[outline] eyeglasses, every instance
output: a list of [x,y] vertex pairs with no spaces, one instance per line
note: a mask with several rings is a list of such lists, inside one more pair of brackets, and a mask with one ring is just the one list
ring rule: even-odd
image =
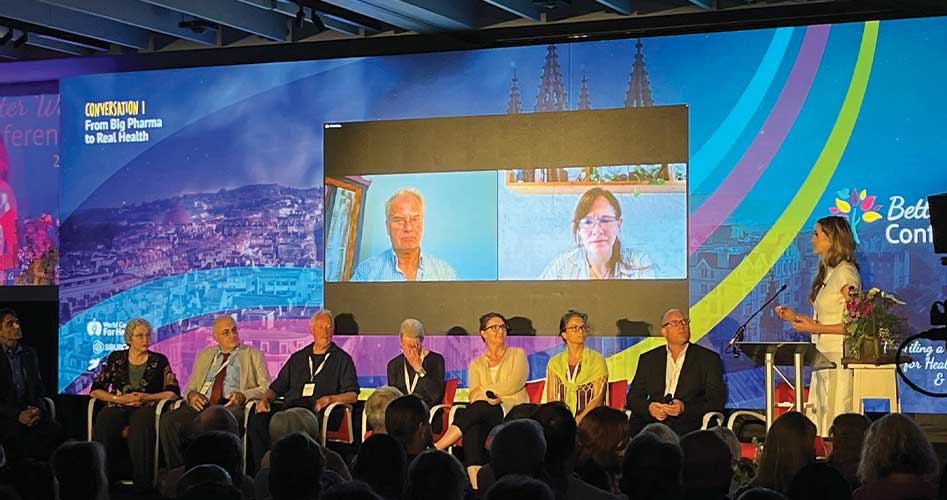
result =
[[602,216],[598,217],[586,217],[578,220],[579,226],[584,229],[591,229],[596,222],[601,226],[605,226],[610,225],[616,223],[619,219],[619,217],[611,216]]
[[499,324],[501,325],[496,325],[488,326],[483,330],[487,331],[491,331],[495,333],[505,332],[508,331],[508,327],[504,324]]
[[590,329],[590,327],[586,325],[573,325],[575,326],[570,326],[565,328],[565,331],[572,333],[584,332],[588,332]]
[[398,226],[405,225],[403,224],[407,223],[413,226],[420,224],[422,220],[422,216],[418,215],[414,215],[409,217],[395,216],[388,219],[388,223]]
[[686,318],[679,320],[671,320],[661,325],[664,327],[670,327],[687,326],[690,324],[690,320]]

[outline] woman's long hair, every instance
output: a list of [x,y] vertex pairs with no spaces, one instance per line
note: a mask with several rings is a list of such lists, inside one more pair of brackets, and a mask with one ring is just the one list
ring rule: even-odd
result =
[[588,412],[579,424],[577,430],[577,451],[576,464],[582,464],[591,461],[601,467],[611,471],[616,471],[620,468],[621,460],[621,451],[626,446],[629,438],[628,431],[627,417],[622,411],[605,406],[593,408]]
[[763,487],[786,493],[795,474],[802,468],[815,460],[814,442],[816,433],[816,427],[809,419],[799,412],[787,412],[775,420],[772,426],[767,433],[759,464],[757,475],[751,483],[751,486]]
[[810,303],[814,303],[817,295],[823,286],[826,278],[827,267],[834,267],[844,261],[851,263],[857,267],[855,260],[855,241],[848,220],[839,216],[830,216],[819,219],[817,223],[828,238],[830,243],[828,251],[822,257],[819,263],[818,271],[812,283],[809,299]]
[[[614,210],[616,218],[621,219],[622,215],[622,209],[616,197],[609,191],[599,187],[595,187],[585,192],[579,200],[575,208],[572,223],[572,232],[574,240],[578,246],[581,244],[578,236],[579,223],[591,210],[598,198],[604,198]],[[621,257],[621,248],[620,237],[616,234],[616,239],[613,245],[611,256],[607,264],[609,269],[614,270]]]
[[912,474],[932,479],[939,470],[937,457],[931,444],[918,425],[910,418],[900,414],[889,414],[874,422],[867,430],[861,452],[861,461],[858,468],[859,479],[864,483],[884,478],[893,473]]

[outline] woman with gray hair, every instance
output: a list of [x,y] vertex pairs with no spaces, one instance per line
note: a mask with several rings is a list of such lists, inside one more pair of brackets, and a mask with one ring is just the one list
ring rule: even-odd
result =
[[126,324],[124,337],[129,349],[110,353],[92,384],[90,396],[108,404],[96,417],[93,427],[93,440],[100,442],[105,448],[109,463],[110,479],[115,480],[115,466],[122,463],[123,447],[122,429],[128,427],[127,447],[130,453],[135,487],[144,490],[151,487],[154,450],[156,436],[154,407],[158,400],[180,397],[180,390],[178,382],[165,355],[148,350],[153,329],[147,320],[135,317]]
[[936,499],[939,492],[934,477],[939,471],[938,459],[932,446],[918,425],[911,419],[901,414],[888,414],[871,425],[866,434],[862,449],[858,475],[863,485],[854,491],[853,500],[866,500],[885,499],[889,500],[910,499]]
[[424,401],[429,408],[443,403],[445,388],[445,365],[443,356],[424,347],[423,342],[425,332],[423,324],[419,320],[412,318],[403,320],[399,330],[402,354],[390,360],[387,366],[387,379],[388,385],[396,388],[404,394],[416,396]]

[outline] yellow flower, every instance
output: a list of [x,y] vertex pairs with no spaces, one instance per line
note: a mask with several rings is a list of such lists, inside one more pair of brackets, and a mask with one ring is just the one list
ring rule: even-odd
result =
[[878,294],[881,291],[877,288],[871,288],[868,293],[868,297],[871,298]]

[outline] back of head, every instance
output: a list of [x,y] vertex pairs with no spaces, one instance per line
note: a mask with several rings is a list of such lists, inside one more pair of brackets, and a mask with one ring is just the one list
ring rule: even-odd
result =
[[676,497],[681,489],[681,471],[683,458],[680,446],[662,441],[655,435],[650,433],[639,433],[629,443],[622,462],[620,488],[630,498],[655,498]]
[[209,431],[196,435],[185,451],[184,458],[185,469],[189,470],[199,465],[211,464],[220,466],[228,473],[235,484],[239,485],[242,480],[242,465],[243,461],[242,442],[235,434],[225,431]]
[[815,462],[802,468],[793,479],[788,490],[787,495],[790,500],[851,500],[851,491],[850,486],[841,473],[831,466],[825,463]]
[[232,477],[227,471],[218,465],[210,464],[198,465],[188,469],[182,477],[177,482],[176,490],[179,497],[188,493],[194,488],[208,484],[219,484],[232,485]]
[[787,500],[787,497],[780,492],[766,488],[758,487],[754,487],[746,491],[737,498],[737,500]]
[[714,432],[707,430],[691,432],[683,437],[680,444],[683,455],[683,478],[684,488],[688,496],[721,497],[726,494],[729,490],[733,473],[731,452],[725,442]]
[[497,479],[509,474],[518,474],[536,477],[542,472],[546,450],[546,444],[541,425],[537,421],[526,419],[520,419],[503,424],[494,438],[490,450],[491,457],[490,461]]
[[455,456],[442,451],[430,450],[419,454],[409,467],[404,491],[403,500],[463,500],[467,478],[464,468]]
[[651,433],[658,437],[661,441],[674,444],[680,444],[681,440],[677,433],[664,423],[658,422],[652,422],[645,426],[641,431]]
[[834,419],[829,432],[832,442],[831,454],[828,459],[833,466],[839,470],[849,483],[854,485],[858,484],[857,471],[860,460],[862,447],[867,430],[872,422],[864,415],[853,413],[840,414]]
[[319,496],[319,500],[384,500],[383,497],[375,493],[369,485],[361,481],[350,481],[334,485],[326,490],[323,494]]
[[38,461],[33,459],[27,459],[9,464],[0,471],[0,484],[10,485],[23,500],[46,500],[56,498],[56,484],[51,466],[45,462]]
[[865,436],[858,473],[859,479],[864,483],[884,478],[893,473],[911,474],[930,479],[938,472],[938,461],[932,446],[918,425],[910,418],[901,414],[889,414],[871,424]]
[[404,486],[407,464],[406,453],[401,444],[390,435],[380,434],[372,434],[361,446],[353,468],[353,477],[367,483],[375,492],[384,497],[391,498],[400,497]]
[[514,474],[501,477],[487,492],[485,496],[485,500],[520,500],[524,499],[535,500],[554,500],[554,494],[547,484],[539,480],[530,477]]
[[537,411],[533,414],[533,418],[541,424],[546,442],[545,462],[548,469],[560,472],[571,473],[571,468],[574,463],[576,449],[577,429],[576,422],[569,409],[562,401],[542,404]]
[[60,500],[66,500],[95,499],[104,497],[108,490],[108,482],[105,470],[105,449],[100,443],[93,441],[83,442],[71,441],[62,444],[53,454],[51,458],[51,464],[60,487]]
[[319,480],[324,466],[321,452],[317,443],[309,436],[300,432],[293,432],[278,441],[272,446],[270,461],[269,488],[274,500],[289,500],[314,499],[319,497]]
[[195,486],[187,490],[183,495],[179,495],[177,499],[184,500],[243,500],[244,498],[240,490],[231,484],[222,482],[205,482],[205,483]]
[[581,464],[591,461],[603,468],[615,471],[622,465],[619,450],[624,449],[628,442],[629,436],[629,430],[627,417],[625,413],[619,410],[603,406],[595,408],[589,411],[578,425],[577,446],[577,463]]
[[806,417],[798,412],[787,412],[775,420],[772,426],[768,431],[759,463],[759,469],[756,477],[751,484],[757,486],[768,488],[781,492],[786,492],[792,479],[799,470],[815,460],[814,442],[816,433],[815,425]]
[[729,449],[731,456],[731,460],[736,461],[741,458],[741,443],[733,431],[726,427],[721,426],[717,426],[710,429],[710,431],[715,433],[720,439],[722,439]]
[[534,414],[538,409],[540,405],[533,403],[521,403],[511,408],[504,417],[504,422],[508,422],[519,419],[533,418]]
[[319,424],[317,415],[308,409],[299,407],[293,407],[280,412],[275,413],[270,420],[269,429],[270,438],[272,443],[276,443],[286,435],[296,432],[302,432],[318,442],[319,436]]
[[239,435],[239,424],[234,415],[224,405],[212,405],[200,413],[195,417],[195,422],[200,432],[215,431],[220,431],[229,432],[235,435]]
[[391,386],[384,386],[375,390],[365,402],[365,412],[367,421],[371,429],[375,433],[386,433],[386,411],[391,402],[403,395],[401,391],[395,387]]
[[[387,433],[407,449],[411,446],[413,440],[422,426],[428,422],[428,410],[424,402],[418,397],[411,395],[406,395],[396,399],[389,404],[385,414],[385,426]],[[424,443],[425,447],[429,443]]]

